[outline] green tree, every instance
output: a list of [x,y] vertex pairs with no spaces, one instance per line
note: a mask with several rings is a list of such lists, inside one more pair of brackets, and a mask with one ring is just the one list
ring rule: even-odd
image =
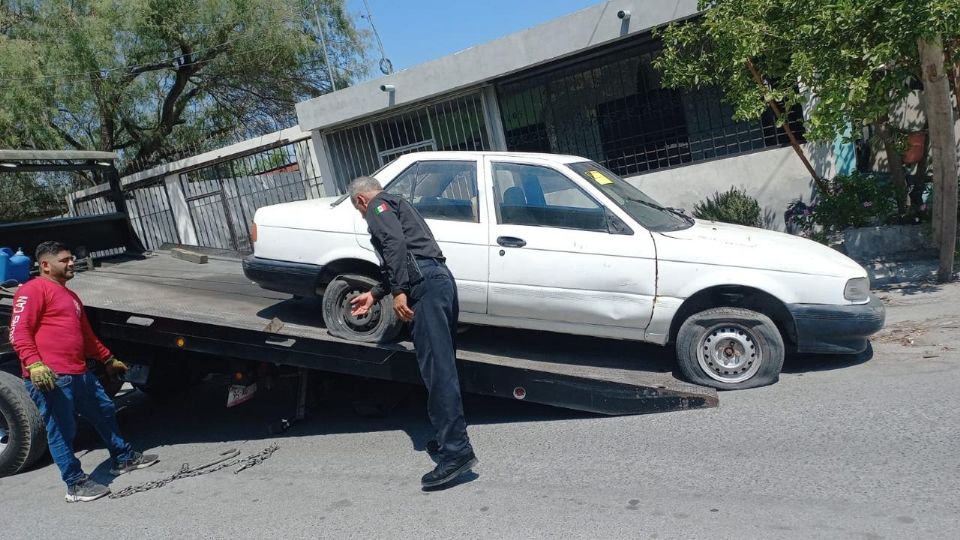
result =
[[105,150],[121,152],[123,172],[159,163],[179,149],[229,135],[253,134],[295,123],[295,103],[330,91],[332,85],[319,38],[321,23],[337,87],[345,87],[362,75],[366,37],[355,28],[341,0],[48,0],[41,2],[0,2],[0,147],[16,148]]
[[[664,51],[656,64],[663,72],[665,84],[672,86],[719,86],[740,120],[758,118],[766,107],[779,109],[779,121],[784,124],[783,109],[798,104],[807,106],[806,136],[812,140],[831,140],[871,124],[888,154],[891,173],[900,192],[897,204],[904,205],[906,188],[905,173],[899,159],[895,128],[890,125],[890,117],[914,88],[928,84],[921,68],[920,43],[960,43],[960,0],[700,0],[703,15],[690,23],[672,25],[663,32]],[[940,75],[955,71],[960,58],[955,46],[944,55],[942,47],[931,53]],[[939,162],[948,163],[945,152],[956,145],[955,136],[942,129],[931,133],[931,146],[941,150]],[[949,167],[934,167],[935,185],[956,190],[956,168],[949,179]],[[937,109],[938,124],[943,124],[943,107]],[[818,179],[818,190],[825,191],[830,187]],[[927,88],[924,92],[926,100],[934,99]],[[935,98],[942,102],[943,91],[938,91]],[[925,103],[930,121],[930,103]]]

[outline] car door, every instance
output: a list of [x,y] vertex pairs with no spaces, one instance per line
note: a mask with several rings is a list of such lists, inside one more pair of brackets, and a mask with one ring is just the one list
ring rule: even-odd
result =
[[[419,160],[412,163],[385,186],[385,191],[403,196],[413,204],[425,219],[447,260],[447,264],[456,279],[461,312],[467,315],[466,319],[470,319],[469,314],[484,315],[487,309],[488,231],[487,213],[483,207],[478,186],[481,162],[476,159],[457,158],[444,160]],[[366,222],[360,221],[358,233],[367,234]],[[364,246],[372,250],[367,236]]]
[[566,166],[541,159],[502,156],[486,158],[487,196],[490,201],[489,289],[488,312],[489,316],[531,321],[529,327],[570,332],[572,325],[606,327],[597,334],[636,338],[650,322],[656,287],[656,261],[653,240],[646,230],[634,230],[603,204],[602,194],[583,184]]

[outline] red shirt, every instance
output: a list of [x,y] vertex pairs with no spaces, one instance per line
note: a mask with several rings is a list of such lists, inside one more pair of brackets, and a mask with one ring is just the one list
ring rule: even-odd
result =
[[112,354],[97,338],[93,332],[78,296],[66,287],[50,279],[38,277],[20,286],[14,298],[9,340],[21,361],[22,373],[25,378],[29,376],[26,366],[41,360],[57,374],[78,375],[86,372],[86,358],[93,358],[105,362]]

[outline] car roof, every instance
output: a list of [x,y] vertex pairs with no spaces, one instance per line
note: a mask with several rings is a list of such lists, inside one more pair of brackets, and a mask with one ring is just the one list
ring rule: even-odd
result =
[[475,159],[483,157],[505,157],[536,158],[563,164],[573,163],[585,161],[589,161],[588,158],[578,156],[559,154],[524,152],[506,152],[484,151],[422,151],[405,154],[397,158],[398,160],[402,159],[406,161],[415,161],[421,159],[447,159],[466,158]]

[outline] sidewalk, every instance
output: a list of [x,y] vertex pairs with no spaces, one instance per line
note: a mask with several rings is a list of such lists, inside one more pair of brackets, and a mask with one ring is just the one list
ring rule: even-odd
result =
[[943,284],[929,283],[916,283],[875,289],[874,293],[879,297],[886,307],[886,325],[872,340],[875,349],[902,354],[906,352],[911,355],[907,358],[914,360],[920,358],[954,357],[960,359],[960,282]]

